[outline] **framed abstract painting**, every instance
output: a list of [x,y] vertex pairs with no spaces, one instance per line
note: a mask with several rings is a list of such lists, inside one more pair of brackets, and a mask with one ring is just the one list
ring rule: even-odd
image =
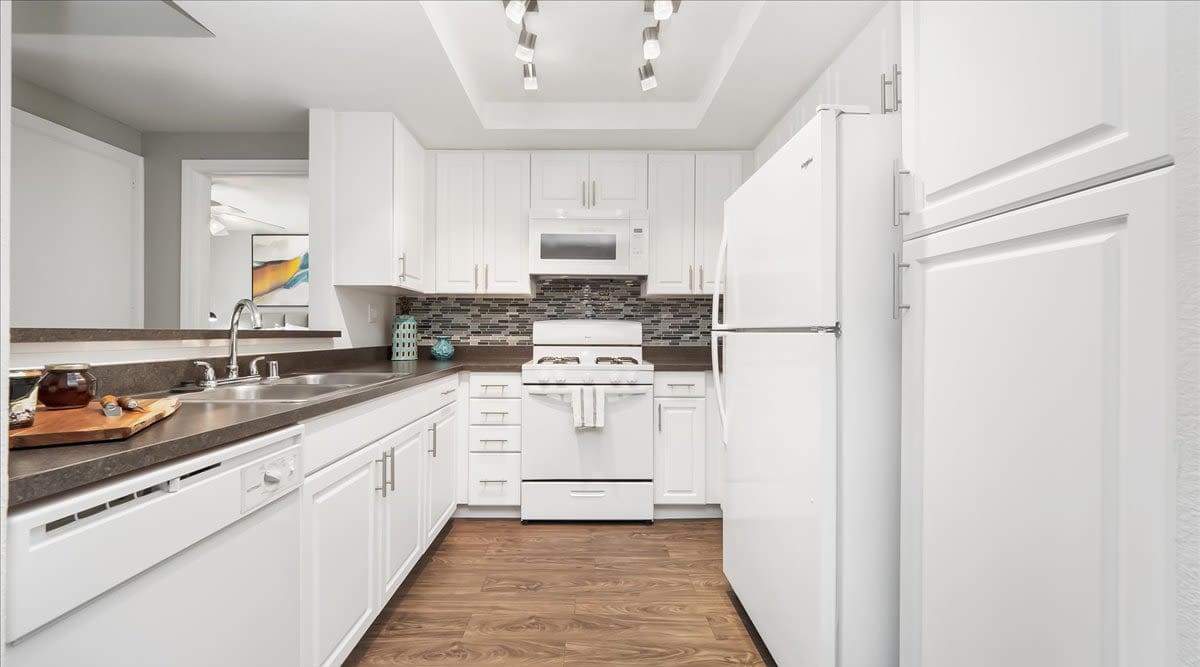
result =
[[309,305],[309,236],[305,234],[256,234],[251,236],[252,298],[257,306],[285,306],[296,307]]

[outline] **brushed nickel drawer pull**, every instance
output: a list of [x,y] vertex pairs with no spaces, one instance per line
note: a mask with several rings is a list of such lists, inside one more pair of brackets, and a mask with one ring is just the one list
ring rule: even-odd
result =
[[508,480],[493,480],[487,479],[489,480],[478,480],[482,484],[493,484],[491,483],[500,484],[504,484],[508,482]]
[[458,389],[456,388],[452,388],[441,392],[441,395],[444,396],[453,393]]
[[694,383],[668,383],[667,386],[670,387],[694,387],[697,385]]

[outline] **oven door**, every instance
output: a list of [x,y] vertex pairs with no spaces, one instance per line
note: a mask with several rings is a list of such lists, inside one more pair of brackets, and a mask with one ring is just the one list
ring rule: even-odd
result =
[[522,480],[651,480],[653,472],[653,402],[651,386],[609,385],[588,386],[570,385],[525,385],[523,393],[522,420]]
[[534,219],[530,220],[530,274],[588,275],[622,275],[631,273],[630,256],[630,223],[628,219]]

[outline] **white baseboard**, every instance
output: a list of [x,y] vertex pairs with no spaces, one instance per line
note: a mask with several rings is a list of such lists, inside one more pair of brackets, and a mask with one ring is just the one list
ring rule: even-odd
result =
[[[721,506],[715,505],[656,505],[654,511],[654,519],[703,519],[722,518]],[[520,519],[520,508],[515,506],[472,506],[460,504],[454,514],[454,518],[477,519]]]

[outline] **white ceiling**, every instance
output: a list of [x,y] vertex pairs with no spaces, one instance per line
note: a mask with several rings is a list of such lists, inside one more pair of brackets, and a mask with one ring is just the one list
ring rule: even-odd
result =
[[637,80],[641,28],[652,23],[639,0],[543,0],[528,22],[538,37],[539,92],[521,90],[519,62],[512,55],[515,38],[498,0],[471,2],[312,2],[181,0],[178,4],[216,35],[212,39],[73,35],[13,35],[13,73],[143,131],[304,131],[307,108],[394,111],[426,146],[433,148],[509,147],[752,148],[878,8],[881,1],[831,2],[684,0],[679,13],[663,25],[663,55],[655,65],[660,87],[642,95]]

